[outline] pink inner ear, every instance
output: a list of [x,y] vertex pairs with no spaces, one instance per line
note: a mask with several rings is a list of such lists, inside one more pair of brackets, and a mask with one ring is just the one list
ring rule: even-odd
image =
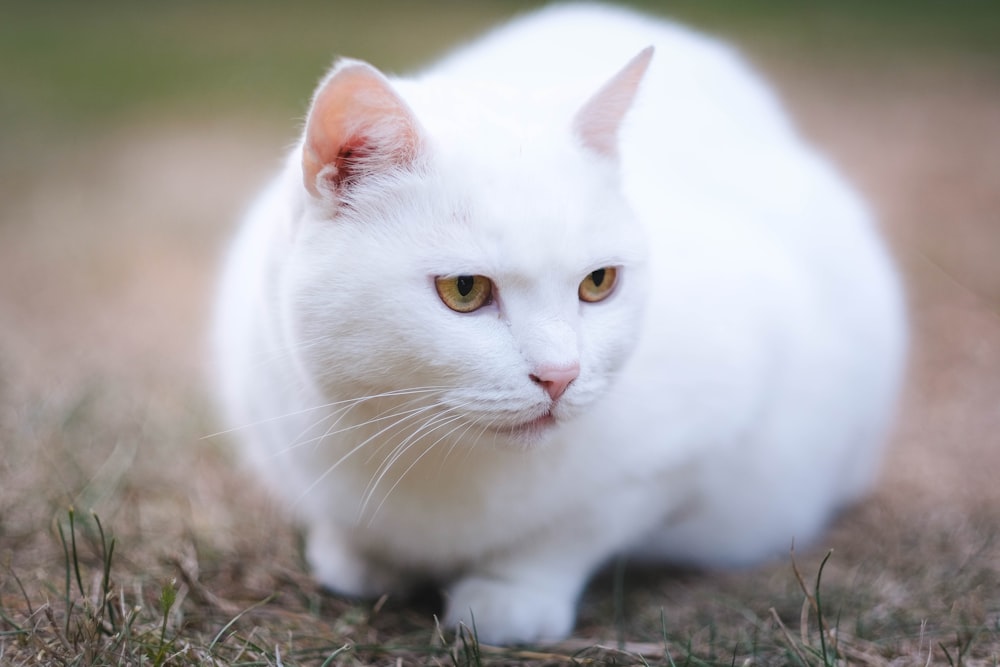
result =
[[573,127],[577,135],[585,146],[607,157],[616,158],[618,151],[618,132],[622,121],[631,107],[640,84],[653,56],[654,49],[651,45],[639,53],[631,61],[588,100],[574,118]]
[[304,185],[313,196],[320,197],[329,192],[336,194],[358,177],[383,170],[405,165],[414,159],[419,141],[419,129],[410,111],[379,72],[367,64],[356,61],[346,61],[337,67],[319,88],[308,117],[302,159]]
[[359,166],[365,162],[367,156],[371,154],[367,137],[363,136],[355,136],[347,140],[341,145],[338,153],[331,163],[334,169],[330,171],[329,179],[336,188],[342,188],[358,170]]

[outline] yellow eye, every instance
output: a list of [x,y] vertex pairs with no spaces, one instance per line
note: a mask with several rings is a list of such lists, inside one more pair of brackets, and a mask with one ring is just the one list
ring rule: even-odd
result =
[[584,280],[580,283],[579,290],[579,297],[582,301],[589,302],[598,302],[603,300],[609,296],[615,287],[617,280],[617,269],[614,267],[605,267],[596,270],[587,275]]
[[463,275],[455,277],[438,277],[435,281],[437,291],[444,304],[456,312],[465,313],[474,311],[492,302],[493,285],[489,278],[479,275]]

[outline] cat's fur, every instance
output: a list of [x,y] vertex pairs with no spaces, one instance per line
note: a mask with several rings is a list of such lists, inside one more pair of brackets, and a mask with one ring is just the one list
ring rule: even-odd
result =
[[[796,135],[772,94],[728,47],[681,27],[613,8],[555,7],[513,22],[412,79],[389,79],[356,60],[340,62],[318,89],[302,140],[250,212],[229,256],[218,300],[215,336],[220,394],[234,434],[270,489],[288,504],[306,529],[306,556],[319,582],[347,595],[375,595],[427,579],[446,586],[448,624],[472,621],[485,642],[512,642],[559,638],[571,631],[576,600],[590,573],[614,554],[715,566],[750,563],[814,538],[834,511],[866,491],[875,474],[903,363],[905,331],[900,287],[865,206],[826,161]],[[473,313],[454,312],[438,297],[435,278],[484,275],[495,285],[494,299]],[[594,304],[578,298],[579,282],[601,267],[620,267],[612,296]]]

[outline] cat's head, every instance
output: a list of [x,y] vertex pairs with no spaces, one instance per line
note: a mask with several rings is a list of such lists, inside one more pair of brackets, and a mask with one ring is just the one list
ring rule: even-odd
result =
[[454,90],[432,81],[394,84],[365,63],[344,60],[329,74],[316,93],[301,144],[301,194],[304,205],[282,278],[289,335],[298,364],[330,401],[382,396],[352,405],[353,411],[408,436],[525,446],[543,441],[559,424],[602,401],[637,340],[646,291],[645,239],[618,186],[617,137],[653,52],[648,48],[588,99],[581,99],[565,117],[544,106],[544,100],[522,99],[507,92]]

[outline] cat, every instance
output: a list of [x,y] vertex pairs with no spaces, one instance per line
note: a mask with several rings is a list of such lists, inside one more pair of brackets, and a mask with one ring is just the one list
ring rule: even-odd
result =
[[320,584],[346,596],[375,596],[430,581],[443,586],[448,626],[474,625],[481,641],[498,644],[560,640],[572,631],[577,600],[591,573],[614,556],[715,568],[756,563],[816,537],[835,511],[863,496],[876,478],[905,364],[907,336],[901,284],[865,203],[820,154],[800,139],[775,96],[731,47],[681,26],[617,7],[563,5],[519,17],[411,78],[390,78],[360,60],[340,59],[315,91],[302,136],[282,170],[251,207],[226,259],[217,298],[213,338],[220,402],[240,449],[305,530],[305,558]]

